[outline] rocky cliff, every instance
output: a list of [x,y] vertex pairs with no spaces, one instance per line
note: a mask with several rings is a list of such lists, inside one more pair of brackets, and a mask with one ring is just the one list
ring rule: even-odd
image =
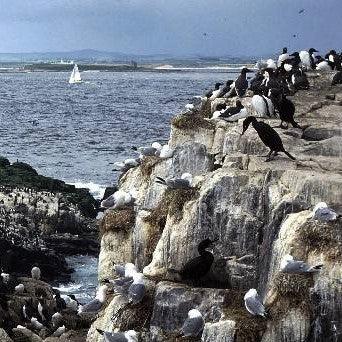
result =
[[[57,272],[61,275],[70,273],[63,256],[71,254],[98,252],[98,245],[96,241],[97,228],[94,222],[97,203],[87,189],[78,189],[61,181],[39,175],[30,165],[18,162],[12,164],[6,159],[0,157],[0,266],[3,271],[20,275],[27,275],[34,264],[39,265],[45,279],[54,279]],[[93,235],[93,240],[86,237]]]
[[[111,317],[122,305],[122,296],[115,296],[93,325],[88,334],[87,342],[103,341],[94,328],[109,330],[136,328],[144,341],[177,341],[176,333],[182,325],[189,309],[196,307],[203,313],[206,323],[202,337],[203,341],[292,341],[338,341],[342,335],[342,243],[341,220],[324,224],[312,219],[312,206],[323,200],[336,209],[342,204],[342,132],[341,128],[342,106],[342,86],[330,86],[332,74],[309,74],[310,90],[297,92],[292,98],[295,104],[297,120],[304,129],[290,128],[286,130],[277,129],[287,150],[297,158],[294,162],[282,154],[269,163],[261,156],[268,152],[252,128],[241,137],[242,122],[230,123],[220,120],[207,120],[208,111],[177,116],[172,121],[169,145],[176,150],[172,158],[164,160],[152,157],[146,158],[139,167],[129,170],[120,180],[119,189],[137,191],[137,205],[134,210],[126,208],[120,211],[107,211],[102,222],[102,236],[99,263],[99,281],[113,276],[113,263],[134,262],[149,280],[150,290],[144,301],[135,308],[128,309],[115,321]],[[205,238],[218,238],[215,249],[215,260],[209,274],[200,286],[191,286],[180,283],[169,270],[180,270],[187,261],[197,255],[197,244]],[[310,263],[323,262],[323,271],[313,275],[286,275],[278,272],[281,258],[288,253]],[[250,288],[257,288],[270,314],[267,320],[250,315],[244,308],[243,295]],[[193,173],[195,189],[170,191],[155,182],[155,176],[166,177],[179,176],[185,172]],[[266,120],[272,127],[280,124],[277,119]],[[243,101],[247,108],[251,99],[247,97]]]

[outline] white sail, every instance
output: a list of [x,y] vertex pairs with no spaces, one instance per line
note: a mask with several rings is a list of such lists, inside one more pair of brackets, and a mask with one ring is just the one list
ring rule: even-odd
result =
[[75,83],[80,83],[82,81],[81,78],[80,72],[79,72],[77,64],[75,64],[70,77],[69,82],[70,84]]

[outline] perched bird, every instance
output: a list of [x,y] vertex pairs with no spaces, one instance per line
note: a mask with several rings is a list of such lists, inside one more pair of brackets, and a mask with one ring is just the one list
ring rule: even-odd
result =
[[31,318],[31,323],[34,329],[39,330],[43,329],[44,325],[38,321],[38,319],[34,317]]
[[333,221],[337,219],[337,214],[333,209],[329,208],[325,202],[320,202],[314,207],[313,212],[313,218],[320,221],[325,222]]
[[133,274],[133,283],[129,286],[128,291],[128,297],[129,303],[133,304],[133,305],[137,304],[141,302],[145,294],[146,289],[144,281],[143,275],[144,274],[136,272],[138,273]]
[[98,333],[104,337],[104,341],[107,342],[138,342],[138,338],[137,333],[133,330],[129,330],[123,333],[121,332],[110,332],[104,331],[100,329],[96,329]]
[[273,70],[277,69],[277,65],[276,61],[272,60],[274,59],[269,59],[265,62],[267,62],[267,68],[271,69],[275,69]]
[[[291,159],[296,160],[293,156],[284,149],[282,141],[280,137],[276,131],[272,127],[265,123],[257,120],[254,116],[249,116],[244,120],[243,125],[243,130],[242,135],[245,133],[251,123],[253,127],[262,141],[270,150],[268,155],[266,161],[271,161],[278,152],[282,152],[286,154]],[[272,156],[273,151],[274,155]]]
[[130,205],[134,203],[134,199],[131,193],[122,190],[118,190],[107,198],[105,200],[101,201],[101,206],[102,208],[111,209],[118,209],[127,205]]
[[304,262],[298,260],[294,260],[293,256],[289,255],[285,255],[282,260],[281,263],[280,267],[280,271],[284,273],[309,273],[318,272],[323,266],[323,264],[319,264],[314,266],[310,266]]
[[159,156],[161,159],[167,159],[172,157],[174,152],[174,150],[167,144],[165,145],[163,145],[161,150]]
[[56,329],[52,335],[54,337],[60,337],[66,330],[66,329],[65,325],[62,326]]
[[[270,89],[269,91],[269,95],[275,105],[276,108],[279,114],[279,115],[281,122],[279,128],[283,128],[287,129],[289,124],[290,123],[293,127],[297,128],[301,128],[298,123],[294,121],[295,106],[291,100],[287,99],[285,95],[278,89]],[[283,122],[285,122],[288,124],[285,126],[283,126]]]
[[205,97],[209,99],[214,93],[214,92],[218,91],[223,84],[218,82],[215,85],[214,89],[213,90],[209,90],[206,94],[205,92]]
[[42,321],[45,322],[47,321],[46,314],[46,307],[42,304],[40,300],[38,302],[38,307],[37,305],[38,312]]
[[259,297],[256,289],[251,289],[245,294],[244,298],[245,306],[247,310],[247,311],[253,315],[258,315],[263,317],[266,318],[266,310]]
[[207,238],[199,243],[198,250],[199,256],[194,258],[189,261],[183,266],[182,270],[178,272],[183,280],[198,280],[202,278],[209,272],[214,260],[214,255],[210,252],[205,249],[209,248],[219,239],[213,240]]
[[39,280],[41,277],[41,271],[39,267],[33,267],[31,271],[31,275],[32,279]]
[[162,178],[157,176],[156,179],[157,177],[156,183],[167,186],[168,188],[173,190],[180,189],[188,189],[192,188],[192,175],[189,173],[186,173],[182,174],[181,178],[169,178],[165,180]]
[[78,310],[78,314],[87,313],[95,313],[99,312],[102,308],[106,300],[107,290],[108,292],[108,286],[106,285],[102,285],[99,289],[95,298],[86,304],[82,306],[80,306]]
[[8,284],[10,281],[10,274],[2,272],[1,275],[2,281],[4,284]]
[[74,312],[77,312],[79,307],[79,304],[74,295],[61,295],[61,297],[65,302],[67,310],[68,309]]
[[219,97],[222,97],[226,95],[234,86],[234,80],[228,80],[223,88],[222,87],[221,93]]
[[315,64],[314,53],[319,51],[315,50],[317,49],[311,48],[310,47],[309,51],[300,51],[299,56],[303,67],[304,66],[306,69],[310,70],[315,68]]
[[219,114],[218,118],[222,119],[229,122],[233,122],[243,118],[247,117],[248,115],[247,109],[243,106],[240,100],[236,100],[236,102],[235,106],[227,108],[224,112]]
[[244,95],[245,95],[246,91],[248,88],[248,83],[246,74],[254,71],[250,70],[249,69],[244,67],[245,68],[242,68],[241,72],[238,78],[235,80],[234,85],[235,90],[238,96],[241,97]]
[[162,146],[160,143],[156,142],[153,142],[151,146],[145,147],[137,147],[133,146],[132,149],[140,154],[140,159],[142,159],[144,157],[155,156],[159,156]]
[[128,158],[130,159],[126,159],[122,162],[118,162],[114,163],[114,167],[113,171],[119,171],[124,173],[128,171],[130,169],[138,166],[140,163],[141,162],[139,158]]
[[342,71],[338,71],[333,77],[332,83],[330,84],[334,85],[338,84],[342,84]]
[[15,286],[15,293],[18,294],[23,294],[25,290],[25,286],[22,284],[17,284],[19,285]]
[[296,90],[308,90],[310,87],[309,82],[305,73],[303,70],[297,68],[293,68],[295,69],[292,69],[291,81],[293,85]]
[[317,56],[316,59],[315,65],[315,69],[319,71],[329,71],[333,70],[334,66],[334,63],[328,60],[324,60],[321,56]]
[[215,86],[215,90],[212,91],[212,95],[209,98],[210,101],[212,101],[221,96],[222,94],[222,89],[223,91],[222,85],[224,84],[220,83],[215,84],[218,85],[220,85],[217,90]]
[[277,62],[278,67],[280,67],[282,63],[283,62],[288,59],[289,59],[289,55],[288,52],[287,47],[284,47],[281,55],[279,55],[278,60],[278,64]]
[[257,116],[264,117],[270,117],[275,115],[274,110],[274,106],[270,98],[267,97],[263,95],[255,95],[252,97],[252,101],[251,103],[253,108],[257,115]]
[[59,312],[54,313],[51,317],[51,322],[53,327],[57,327],[60,326],[61,322],[63,321],[63,317],[61,313]]
[[124,277],[125,275],[125,265],[119,264],[114,264],[114,270],[116,274],[120,277]]
[[205,324],[203,317],[200,311],[196,309],[192,309],[188,312],[188,316],[183,325],[179,334],[185,337],[200,337],[204,328],[204,324]]
[[64,299],[60,297],[62,296],[60,295],[59,291],[57,291],[53,296],[54,299],[56,303],[56,307],[58,311],[61,311],[65,309],[66,307],[66,303]]

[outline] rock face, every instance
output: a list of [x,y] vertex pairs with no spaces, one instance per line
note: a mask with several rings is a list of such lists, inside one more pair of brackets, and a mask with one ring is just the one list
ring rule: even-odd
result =
[[[312,220],[311,210],[316,203],[323,201],[338,209],[342,202],[341,118],[342,107],[337,100],[342,94],[342,86],[330,87],[330,73],[316,77],[310,77],[310,91],[299,91],[292,99],[296,106],[296,119],[305,130],[293,128],[286,130],[277,129],[287,150],[297,158],[294,162],[281,153],[273,161],[266,163],[261,155],[268,152],[255,131],[250,127],[242,137],[242,122],[229,123],[218,120],[209,121],[199,116],[172,120],[170,144],[175,150],[173,157],[167,160],[147,159],[138,167],[130,170],[121,178],[119,187],[124,190],[136,189],[137,195],[135,221],[128,229],[109,225],[102,236],[98,279],[113,276],[112,263],[135,262],[145,275],[156,282],[150,321],[138,328],[144,341],[177,341],[177,334],[190,308],[197,308],[203,313],[206,323],[202,337],[203,341],[293,341],[318,341],[339,340],[342,333],[341,319],[342,309],[342,253],[341,218],[331,224]],[[169,270],[180,270],[188,260],[198,255],[197,244],[205,238],[218,238],[215,248],[215,260],[210,272],[199,288],[178,283],[177,277]],[[288,253],[311,264],[324,263],[323,271],[311,275],[286,275],[279,272],[281,258]],[[195,190],[190,193],[168,190],[155,182],[155,177],[178,177],[184,172],[193,173]],[[267,320],[250,315],[244,308],[243,294],[250,288],[257,288],[270,314]],[[111,330],[116,327],[115,322],[107,320],[113,307],[112,302],[94,323],[91,332],[101,323],[101,328]],[[89,333],[87,342],[100,342],[102,337]],[[280,124],[278,119],[264,120],[272,126]],[[104,221],[113,214],[107,212]]]
[[[56,273],[63,274],[71,273],[64,260],[64,255],[82,253],[97,253],[99,245],[94,240],[96,229],[93,218],[96,214],[97,203],[87,190],[79,189],[60,181],[39,175],[30,165],[18,162],[11,164],[4,158],[0,158],[0,243],[1,247],[0,266],[4,271],[21,275],[27,275],[34,264],[38,265],[42,268],[44,279],[52,279]],[[94,236],[90,240],[90,235]]]

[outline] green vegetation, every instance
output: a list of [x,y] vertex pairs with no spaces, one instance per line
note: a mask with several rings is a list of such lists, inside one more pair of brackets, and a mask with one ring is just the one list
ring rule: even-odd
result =
[[38,174],[36,170],[26,163],[18,162],[11,164],[6,158],[0,157],[0,186],[17,187],[30,188],[39,191],[47,191],[55,193],[62,193],[71,204],[77,205],[82,214],[88,217],[96,218],[96,212],[95,208],[97,204],[96,200],[91,195],[88,189],[76,189],[75,186],[67,184],[65,182],[48,177],[43,176]]

